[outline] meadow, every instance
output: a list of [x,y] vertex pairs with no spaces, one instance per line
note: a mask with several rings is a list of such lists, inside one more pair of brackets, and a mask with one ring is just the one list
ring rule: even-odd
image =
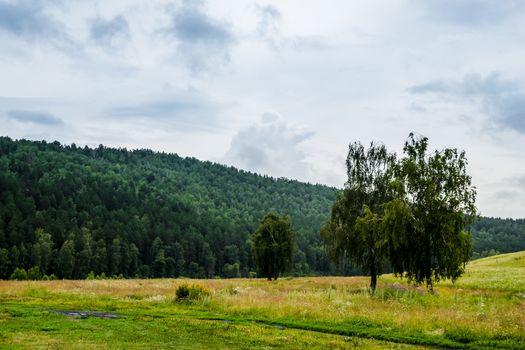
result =
[[[477,260],[470,263],[464,276],[453,284],[448,281],[436,284],[433,293],[389,275],[380,277],[377,292],[372,296],[368,290],[369,279],[365,277],[286,277],[271,282],[261,279],[217,279],[201,280],[179,279],[119,280],[0,281],[0,348],[17,349],[33,348],[80,349],[142,349],[147,348],[212,349],[345,349],[349,348],[372,349],[437,348],[470,349],[525,349],[525,251]],[[192,299],[177,299],[176,292],[181,285],[196,286],[200,292]],[[104,312],[110,316],[66,314],[67,311]]]

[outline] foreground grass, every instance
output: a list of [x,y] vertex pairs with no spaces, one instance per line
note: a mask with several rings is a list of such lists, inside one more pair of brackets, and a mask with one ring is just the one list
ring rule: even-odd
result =
[[[400,282],[391,276],[381,277],[377,294],[372,296],[367,292],[368,279],[359,277],[286,278],[271,282],[257,279],[211,280],[192,281],[182,279],[24,282],[0,281],[0,348],[158,348],[219,349],[316,348],[323,349],[368,348],[372,349],[425,347],[525,349],[525,252],[479,260],[469,265],[466,276],[453,285],[447,282],[437,285],[435,295]],[[196,283],[210,290],[211,295],[192,303],[174,302],[175,289],[183,283]],[[93,318],[81,319],[59,314],[53,310],[84,310],[113,312],[119,315],[115,320]]]
[[[331,332],[317,332],[274,325],[247,319],[232,317],[221,318],[219,314],[213,313],[200,302],[196,305],[174,302],[168,297],[162,294],[151,295],[131,294],[122,298],[89,293],[84,294],[76,290],[82,284],[95,289],[105,288],[109,291],[122,292],[121,284],[134,289],[135,282],[144,287],[143,291],[163,291],[167,281],[129,281],[65,282],[44,282],[18,283],[3,296],[0,306],[0,348],[15,349],[19,348],[94,349],[98,348],[153,349],[173,348],[182,349],[295,349],[299,348],[318,349],[347,349],[352,348],[375,349],[409,349],[413,346],[357,337],[336,335]],[[84,319],[66,316],[55,311],[64,310],[101,310],[118,313],[117,319],[103,319],[92,317]],[[63,290],[69,286],[74,293],[49,291],[55,289]],[[2,283],[2,289],[9,285],[14,283]]]

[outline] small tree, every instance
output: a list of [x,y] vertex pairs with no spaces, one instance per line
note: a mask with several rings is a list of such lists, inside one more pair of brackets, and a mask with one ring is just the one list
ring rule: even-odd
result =
[[58,259],[58,273],[61,278],[65,279],[69,279],[73,278],[74,267],[75,265],[75,255],[74,242],[71,240],[66,240],[63,244],[59,252]]
[[278,278],[279,274],[286,272],[291,267],[293,250],[293,235],[290,223],[287,216],[280,217],[273,213],[268,213],[262,220],[252,239],[253,244],[252,249],[255,261],[259,269],[261,276],[266,277],[270,280]]

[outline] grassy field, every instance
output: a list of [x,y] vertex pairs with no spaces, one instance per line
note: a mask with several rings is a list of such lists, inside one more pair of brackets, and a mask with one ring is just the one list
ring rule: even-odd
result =
[[[261,279],[195,280],[178,279],[144,280],[49,281],[29,282],[0,281],[0,348],[115,349],[169,348],[186,349],[299,349],[336,349],[359,348],[367,349],[442,348],[475,349],[480,348],[525,349],[525,251],[478,260],[470,264],[464,277],[454,284],[446,282],[436,285],[434,294],[400,281],[392,276],[381,276],[377,293],[372,296],[367,292],[368,278],[346,277],[285,278],[270,282]],[[198,284],[210,292],[193,301],[177,301],[175,291],[182,284]],[[63,311],[105,312],[117,315],[115,319],[64,315]]]

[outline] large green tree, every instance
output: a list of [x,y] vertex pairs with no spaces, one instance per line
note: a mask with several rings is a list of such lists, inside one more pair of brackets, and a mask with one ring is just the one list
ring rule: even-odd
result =
[[388,153],[384,146],[371,144],[367,151],[358,143],[351,144],[347,160],[348,180],[342,193],[335,200],[329,220],[323,228],[321,234],[332,260],[338,263],[348,261],[366,269],[371,276],[371,290],[375,289],[377,276],[381,271],[384,262],[388,261],[396,273],[416,283],[424,283],[431,289],[434,282],[447,278],[455,280],[462,274],[469,255],[471,244],[470,234],[464,230],[471,220],[476,217],[475,197],[476,192],[466,171],[467,162],[465,153],[449,148],[428,154],[428,139],[410,134],[404,146],[404,157],[397,161],[395,155]]
[[395,155],[388,152],[384,144],[371,143],[367,150],[360,142],[350,143],[346,162],[347,168],[347,180],[344,190],[335,199],[329,219],[322,229],[321,235],[329,256],[336,264],[340,266],[347,262],[362,268],[370,274],[371,278],[370,286],[373,291],[376,287],[378,274],[381,274],[387,254],[385,233],[381,226],[384,213],[384,204],[393,198],[390,184],[392,180],[395,160]]
[[278,278],[279,274],[286,272],[291,267],[293,251],[293,235],[290,223],[287,216],[281,217],[273,213],[268,213],[262,220],[252,238],[253,246],[253,255],[256,263],[262,276],[269,280]]
[[455,280],[464,272],[465,265],[468,260],[471,247],[471,236],[466,230],[467,225],[478,215],[475,204],[476,190],[471,183],[471,176],[466,172],[467,160],[464,152],[449,148],[428,153],[428,138],[418,137],[411,133],[404,146],[404,156],[396,166],[396,181],[393,186],[396,190],[396,198],[385,206],[386,213],[383,227],[388,237],[389,245],[389,260],[396,273],[418,283],[424,283],[431,289],[434,282],[447,278]]

